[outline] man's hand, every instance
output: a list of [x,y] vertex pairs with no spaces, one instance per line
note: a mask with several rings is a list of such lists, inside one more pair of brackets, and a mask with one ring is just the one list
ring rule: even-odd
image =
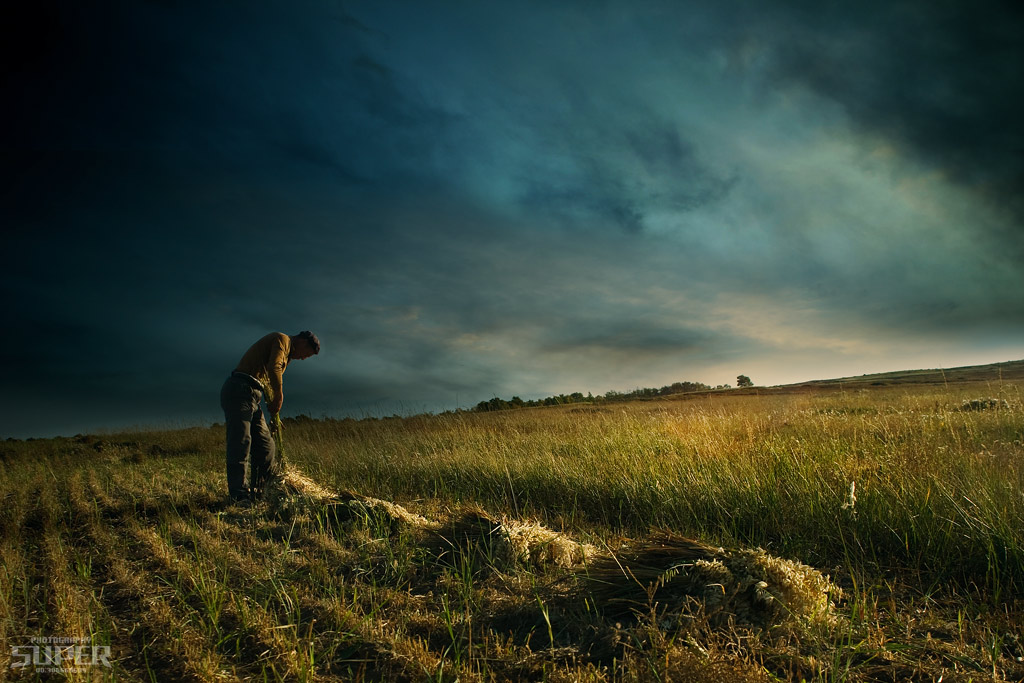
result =
[[281,418],[279,413],[274,413],[271,417],[271,427],[273,438],[275,442],[277,453],[277,465],[282,473],[285,466],[285,459],[284,450]]

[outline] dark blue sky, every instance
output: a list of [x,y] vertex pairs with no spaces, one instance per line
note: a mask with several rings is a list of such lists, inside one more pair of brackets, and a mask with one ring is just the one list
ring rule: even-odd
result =
[[219,420],[218,386],[250,343],[269,331],[315,330],[324,345],[320,356],[294,365],[285,375],[285,414],[391,414],[469,406],[488,397],[632,389],[686,380],[731,384],[740,372],[769,384],[913,367],[941,367],[1024,358],[1024,19],[1015,4],[991,2],[347,2],[37,1],[8,9],[4,24],[2,195],[5,256],[0,285],[6,305],[0,436],[43,436],[133,425],[171,426]]

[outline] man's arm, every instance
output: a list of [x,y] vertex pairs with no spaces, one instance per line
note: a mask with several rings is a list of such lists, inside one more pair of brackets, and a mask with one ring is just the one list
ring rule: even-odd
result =
[[275,346],[270,362],[268,366],[271,399],[268,406],[273,415],[279,414],[283,405],[283,374],[288,362],[288,338],[283,336],[279,344]]

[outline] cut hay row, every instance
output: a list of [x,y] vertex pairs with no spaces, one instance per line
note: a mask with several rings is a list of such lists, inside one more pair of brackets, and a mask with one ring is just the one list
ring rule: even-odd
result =
[[837,622],[834,609],[842,591],[827,577],[806,564],[773,556],[761,549],[715,549],[683,537],[668,535],[640,543],[617,553],[578,541],[538,524],[514,520],[495,520],[479,509],[468,510],[445,522],[430,521],[396,504],[350,493],[335,494],[292,467],[284,477],[285,505],[295,509],[327,511],[336,522],[372,519],[378,527],[396,533],[402,528],[425,532],[426,547],[442,561],[472,550],[489,568],[508,570],[518,565],[539,568],[550,566],[577,570],[583,585],[598,606],[614,616],[646,611],[654,605],[673,616],[662,623],[673,624],[697,609],[719,624],[739,623],[760,628],[773,629],[811,625],[834,626]]
[[540,524],[508,519],[496,522],[481,511],[463,513],[450,521],[429,520],[395,503],[348,492],[336,493],[322,486],[293,466],[288,466],[279,489],[270,495],[270,507],[285,513],[303,512],[314,515],[324,515],[336,522],[357,520],[373,522],[395,534],[402,530],[425,531],[436,539],[446,539],[453,545],[469,539],[494,546],[488,554],[505,563],[518,563],[534,567],[555,566],[566,568],[578,567],[597,554],[596,546],[577,542]]
[[284,514],[323,514],[326,509],[341,517],[339,521],[365,516],[392,521],[396,525],[405,525],[417,528],[431,528],[431,523],[423,517],[410,512],[401,506],[390,502],[348,492],[337,493],[321,485],[294,466],[288,465],[285,470],[280,481],[270,488],[267,495],[268,502],[273,509]]
[[503,524],[512,552],[518,562],[535,567],[551,565],[567,569],[582,566],[590,559],[599,556],[598,548],[591,544],[574,541],[566,535],[552,530],[540,524],[507,519]]
[[[27,624],[28,632],[82,633],[113,644],[118,677],[145,679],[147,668],[175,678],[259,677],[261,671],[292,679],[353,679],[363,670],[411,681],[443,671],[465,680],[480,680],[479,671],[522,679],[561,669],[570,677],[589,667],[587,650],[560,633],[570,593],[587,601],[602,614],[627,623],[631,614],[646,612],[651,586],[663,617],[672,605],[676,618],[659,621],[667,633],[683,626],[684,608],[694,600],[726,621],[773,627],[789,617],[761,606],[749,616],[742,611],[750,586],[794,610],[780,576],[772,577],[770,556],[738,552],[698,557],[691,568],[679,566],[678,538],[611,551],[533,523],[466,508],[446,519],[428,519],[387,501],[327,489],[295,469],[288,478],[290,507],[227,508],[202,484],[183,484],[171,474],[81,469],[61,479],[38,477],[27,497],[32,501],[17,528],[43,531],[38,548],[23,543],[11,553],[29,558],[30,584],[41,586],[26,608],[38,616]],[[390,575],[391,550],[397,543],[420,564]],[[551,572],[561,584],[558,590],[533,586],[536,571]],[[731,596],[716,602],[710,583],[722,584]],[[723,568],[735,577],[733,586],[713,572]],[[497,637],[508,624],[524,632]],[[739,571],[743,560],[762,573]],[[472,585],[462,583],[466,568],[472,572]],[[440,612],[454,608],[447,626]],[[554,625],[549,635],[544,621],[549,613]]]
[[596,603],[615,615],[656,610],[664,616],[664,623],[671,624],[699,612],[719,625],[736,623],[768,629],[789,628],[809,625],[836,626],[836,603],[842,594],[841,589],[816,569],[795,561],[774,557],[763,550],[713,548],[687,538],[665,535],[619,552],[595,558],[581,575]]

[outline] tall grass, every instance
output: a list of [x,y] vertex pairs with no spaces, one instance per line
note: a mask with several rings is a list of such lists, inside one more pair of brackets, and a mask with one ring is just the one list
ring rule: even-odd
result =
[[[1024,413],[1018,383],[826,393],[710,397],[361,421],[287,420],[289,460],[325,485],[399,502],[434,519],[461,508],[536,520],[599,545],[666,529],[722,546],[759,546],[847,579],[837,633],[804,632],[783,640],[764,634],[716,629],[696,616],[687,628],[662,627],[657,604],[631,624],[607,619],[593,601],[567,591],[575,577],[557,568],[496,569],[481,550],[440,554],[410,530],[396,532],[370,518],[342,524],[325,513],[282,515],[265,506],[242,510],[226,505],[222,427],[3,443],[0,450],[0,677],[32,674],[10,669],[11,647],[35,636],[78,636],[114,648],[113,666],[67,676],[102,680],[578,680],[605,681],[721,680],[830,680],[1020,678],[1024,673],[1024,634],[1019,595],[1024,594]],[[997,394],[1009,406],[977,412],[959,410],[963,400]]]
[[500,512],[538,517],[551,524],[584,530],[605,528],[635,533],[663,527],[720,544],[759,545],[818,566],[854,565],[878,572],[893,568],[912,571],[923,580],[979,589],[997,600],[1008,591],[1024,591],[1024,422],[1019,385],[1007,384],[985,390],[1008,397],[1010,409],[960,411],[962,400],[977,396],[977,389],[924,389],[680,400],[593,407],[578,406],[381,421],[305,423],[289,433],[294,458],[331,485],[386,498],[475,501]]

